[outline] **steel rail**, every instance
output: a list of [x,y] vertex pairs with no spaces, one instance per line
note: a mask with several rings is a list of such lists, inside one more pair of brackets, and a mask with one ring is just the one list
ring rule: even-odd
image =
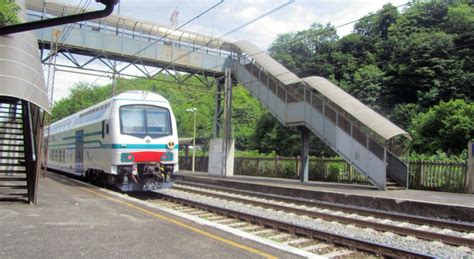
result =
[[218,207],[198,202],[172,196],[160,193],[159,196],[166,200],[192,207],[231,217],[264,226],[286,231],[293,234],[319,240],[323,240],[326,242],[358,250],[372,253],[378,255],[389,257],[427,258],[435,258],[432,255],[419,253],[385,245],[335,234],[330,233],[323,231],[295,225],[280,221],[271,219],[223,208]]
[[173,188],[177,190],[189,192],[196,194],[210,196],[214,198],[226,199],[229,200],[249,204],[256,206],[282,211],[295,214],[308,216],[314,218],[318,218],[329,221],[336,221],[343,224],[352,224],[361,227],[369,228],[380,231],[386,231],[405,236],[414,236],[418,238],[433,241],[440,241],[444,243],[458,246],[465,245],[470,247],[474,247],[474,239],[471,239],[438,233],[415,229],[380,223],[345,217],[345,216],[334,215],[313,211],[274,204],[258,201],[251,200],[243,198],[233,197],[226,195],[197,190],[189,189],[177,186]]
[[313,206],[327,209],[343,211],[344,212],[358,214],[364,216],[371,216],[389,219],[399,221],[404,221],[410,223],[422,225],[428,225],[440,228],[447,228],[458,231],[465,232],[474,232],[474,224],[448,221],[411,215],[403,214],[399,214],[370,209],[359,208],[338,204],[332,204],[316,201],[298,198],[287,197],[278,195],[260,193],[258,192],[241,190],[205,184],[190,182],[180,179],[175,182],[180,184],[205,188],[209,188],[237,194],[246,195],[267,199],[272,199],[277,201],[293,203],[299,205]]

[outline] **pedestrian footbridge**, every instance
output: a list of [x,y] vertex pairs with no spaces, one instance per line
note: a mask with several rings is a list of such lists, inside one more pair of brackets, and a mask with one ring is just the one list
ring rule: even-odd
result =
[[[112,15],[103,19],[75,24],[70,30],[69,36],[59,43],[55,31],[66,31],[66,26],[49,28],[36,31],[40,48],[50,48],[55,42],[62,51],[89,56],[94,58],[103,57],[113,60],[125,61],[132,64],[139,63],[160,68],[218,77],[224,74],[225,69],[230,68],[234,77],[243,85],[285,126],[301,126],[309,129],[354,167],[367,176],[374,185],[380,189],[387,189],[387,177],[405,187],[408,187],[408,176],[406,164],[398,158],[400,146],[411,139],[409,134],[326,79],[318,76],[300,78],[250,42],[244,41],[231,42],[216,38],[183,30],[176,30],[155,24],[119,16]],[[33,20],[56,16],[63,16],[79,12],[76,7],[37,0],[27,0],[28,18]]]

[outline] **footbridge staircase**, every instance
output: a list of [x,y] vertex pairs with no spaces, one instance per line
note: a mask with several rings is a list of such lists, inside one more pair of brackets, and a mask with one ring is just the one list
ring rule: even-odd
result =
[[234,42],[236,56],[236,60],[233,64],[232,70],[236,78],[249,89],[252,94],[285,126],[305,126],[359,171],[367,176],[372,183],[380,189],[388,189],[388,182],[395,181],[399,186],[408,187],[407,165],[397,157],[397,148],[404,141],[399,138],[410,138],[409,134],[344,91],[323,77],[313,76],[304,78],[300,78],[251,43],[244,41]]
[[[78,54],[91,57],[91,60],[75,66],[82,69],[94,59],[104,61],[104,59],[115,60],[138,64],[214,77],[222,76],[227,68],[231,69],[233,77],[243,85],[285,126],[300,126],[310,130],[363,174],[378,188],[383,190],[388,189],[387,179],[391,179],[401,186],[408,187],[407,165],[399,159],[399,144],[410,140],[410,135],[326,79],[318,76],[300,78],[251,43],[245,41],[231,42],[205,35],[183,30],[176,30],[152,23],[113,15],[106,18],[76,24],[69,28],[69,36],[58,45],[68,59],[73,59],[71,54]],[[65,15],[80,11],[73,6],[39,0],[27,0],[28,19],[35,20],[47,17]],[[49,49],[54,41],[55,31],[68,31],[65,27],[44,29],[36,32],[41,50]]]

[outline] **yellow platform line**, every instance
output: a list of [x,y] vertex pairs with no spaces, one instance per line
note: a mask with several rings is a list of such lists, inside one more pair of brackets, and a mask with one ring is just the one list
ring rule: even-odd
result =
[[135,205],[131,203],[111,197],[90,189],[85,187],[80,188],[84,190],[111,201],[124,205],[142,212],[146,214],[177,225],[181,227],[202,235],[211,238],[241,249],[261,256],[268,259],[276,259],[277,257],[264,252],[242,244],[226,239],[205,231],[191,226],[179,221],[157,213],[143,208]]

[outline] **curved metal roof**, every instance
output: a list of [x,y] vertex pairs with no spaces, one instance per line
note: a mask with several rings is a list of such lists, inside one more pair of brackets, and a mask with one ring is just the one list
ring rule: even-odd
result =
[[301,79],[314,89],[315,89],[355,118],[370,129],[386,140],[388,140],[398,135],[402,135],[411,140],[411,136],[405,131],[394,124],[346,92],[323,77],[313,76]]
[[264,51],[262,51],[256,46],[250,42],[246,41],[238,41],[234,42],[235,46],[239,48],[241,53],[244,53],[257,62],[262,68],[275,77],[284,84],[288,85],[300,82],[301,79],[278,62],[271,57]]
[[42,67],[40,60],[37,42],[33,32],[23,32],[0,37],[0,96],[8,96],[22,99],[32,103],[38,106],[49,114],[50,110],[47,88],[45,84]]

